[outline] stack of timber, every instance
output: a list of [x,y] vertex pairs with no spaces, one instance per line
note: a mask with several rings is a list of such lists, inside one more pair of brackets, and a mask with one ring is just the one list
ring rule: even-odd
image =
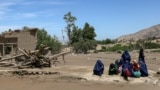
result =
[[18,50],[22,53],[11,57],[6,58],[2,58],[1,57],[0,62],[11,60],[14,59],[16,64],[17,66],[18,64],[18,68],[35,68],[50,67],[57,62],[59,62],[57,58],[61,56],[62,56],[64,63],[65,63],[64,57],[65,55],[71,53],[69,52],[64,52],[57,54],[51,55],[51,53],[48,53],[50,48],[48,47],[40,47],[39,50],[31,51],[24,49],[18,48]]

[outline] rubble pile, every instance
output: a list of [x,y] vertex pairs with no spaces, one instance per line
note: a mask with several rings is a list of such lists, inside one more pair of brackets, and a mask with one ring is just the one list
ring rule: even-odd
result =
[[53,55],[51,53],[50,48],[45,46],[46,45],[40,45],[40,48],[38,50],[32,51],[24,49],[18,48],[17,49],[20,53],[20,54],[10,57],[6,58],[2,58],[1,57],[0,62],[7,61],[14,59],[15,61],[15,66],[16,64],[19,69],[28,68],[36,68],[51,67],[52,65],[53,64],[57,64],[55,63],[59,62],[57,58],[57,57],[61,56],[63,57],[63,61],[65,62],[64,57],[64,55],[68,54],[70,52],[63,52],[59,54]]

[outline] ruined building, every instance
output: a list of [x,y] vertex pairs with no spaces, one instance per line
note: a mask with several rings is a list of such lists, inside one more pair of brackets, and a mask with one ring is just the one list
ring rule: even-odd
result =
[[0,56],[4,56],[9,54],[12,55],[15,53],[16,53],[17,47],[21,48],[25,48],[27,50],[34,50],[36,48],[37,36],[37,30],[39,29],[35,28],[31,28],[33,29],[21,30],[17,30],[4,32],[1,34],[0,35]]

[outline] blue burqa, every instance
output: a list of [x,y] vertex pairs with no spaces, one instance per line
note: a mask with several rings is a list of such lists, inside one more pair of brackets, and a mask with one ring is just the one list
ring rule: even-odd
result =
[[130,64],[131,58],[131,57],[128,51],[126,50],[125,50],[121,57],[122,58],[124,62],[129,62]]
[[143,77],[147,77],[148,76],[148,72],[147,65],[142,61],[144,60],[139,60],[140,70],[142,78]]
[[144,56],[145,58],[143,49],[140,49],[138,62],[140,66],[140,70],[142,78],[143,77],[147,77],[148,75],[148,71],[147,66],[145,62],[145,60]]
[[96,75],[101,76],[103,74],[104,70],[104,64],[100,61],[102,60],[97,60],[96,64],[95,65],[93,70],[93,74]]
[[121,58],[118,65],[120,66],[125,64],[126,63],[130,63],[131,59],[131,57],[128,51],[126,50],[125,50],[121,57]]
[[125,75],[126,73],[126,69],[129,71],[130,75],[128,76],[133,76],[132,71],[132,67],[133,69],[131,62],[130,64],[131,58],[131,57],[128,51],[126,50],[125,50],[122,55],[119,63],[119,66],[122,66],[122,71],[121,75],[123,76],[127,76]]

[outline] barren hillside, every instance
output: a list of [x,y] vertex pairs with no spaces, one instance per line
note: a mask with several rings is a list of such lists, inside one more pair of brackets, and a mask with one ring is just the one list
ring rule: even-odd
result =
[[154,37],[159,38],[160,38],[160,24],[156,25],[155,25],[151,27],[144,29],[141,30],[133,34],[125,35],[121,36],[118,38],[116,39],[119,41],[128,41],[132,40],[136,41],[140,39],[146,39]]

